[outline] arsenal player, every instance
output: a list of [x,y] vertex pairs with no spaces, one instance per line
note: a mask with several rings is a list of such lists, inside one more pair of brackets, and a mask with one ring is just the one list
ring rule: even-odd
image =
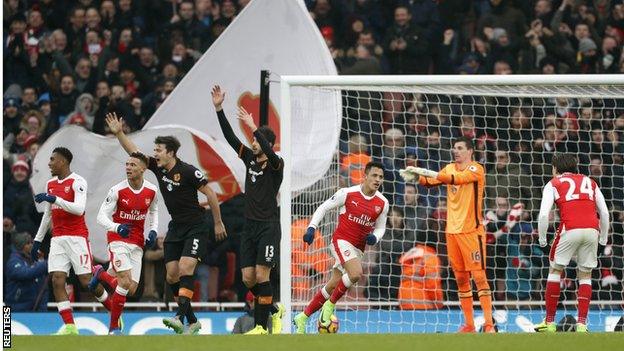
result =
[[299,313],[294,319],[297,333],[301,334],[305,333],[306,322],[310,315],[322,308],[319,320],[322,325],[329,325],[337,301],[345,294],[349,287],[358,282],[363,272],[361,261],[365,245],[374,245],[381,239],[385,232],[387,216],[389,205],[388,201],[378,190],[383,180],[383,165],[376,162],[369,162],[365,167],[365,178],[362,184],[346,188],[339,189],[333,196],[318,207],[313,216],[303,240],[308,244],[312,244],[315,232],[327,211],[339,207],[339,213],[338,225],[333,235],[331,250],[336,261],[332,269],[332,275],[329,282],[315,295],[303,312]]
[[[31,254],[34,261],[38,260],[41,243],[51,224],[52,234],[48,259],[48,270],[51,274],[53,290],[58,310],[65,325],[58,331],[57,335],[78,335],[78,330],[74,322],[72,311],[65,285],[70,268],[74,269],[82,287],[86,288],[92,277],[92,259],[88,237],[88,231],[84,218],[87,196],[87,184],[85,179],[70,170],[70,165],[73,158],[71,151],[64,147],[57,147],[53,151],[48,164],[53,178],[46,183],[46,192],[35,195],[34,200],[38,203],[45,203],[44,214],[34,241]],[[97,286],[94,292],[97,299],[110,311],[111,301],[102,286]]]
[[552,204],[556,204],[559,211],[560,224],[550,250],[550,268],[547,280],[545,296],[546,304],[546,319],[541,323],[536,325],[534,329],[538,332],[556,332],[555,315],[560,293],[560,282],[562,270],[569,264],[572,257],[576,257],[578,275],[578,316],[576,328],[576,332],[587,332],[587,315],[592,292],[591,277],[592,269],[597,268],[597,256],[598,244],[606,246],[608,239],[609,217],[607,206],[604,197],[595,181],[584,175],[578,173],[577,158],[570,154],[554,154],[552,161],[554,178],[545,185],[538,220],[539,242],[543,248],[547,245],[546,233],[549,225],[548,220]]
[[[96,286],[98,282],[104,282],[113,291],[112,300],[111,318],[109,328],[109,334],[121,334],[119,319],[128,294],[133,295],[137,288],[140,279],[143,253],[144,246],[148,248],[154,245],[156,241],[158,222],[157,187],[143,178],[149,162],[147,156],[138,152],[133,152],[126,162],[126,171],[127,179],[113,186],[101,206],[97,217],[98,223],[108,230],[107,237],[111,263],[107,272],[99,265],[95,267],[91,286]],[[149,231],[147,241],[144,235],[144,225],[147,221]]]

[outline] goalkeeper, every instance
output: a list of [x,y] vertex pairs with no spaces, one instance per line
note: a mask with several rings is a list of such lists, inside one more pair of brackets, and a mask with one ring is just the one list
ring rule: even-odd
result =
[[475,332],[473,309],[473,294],[470,279],[471,275],[476,285],[481,306],[483,310],[485,321],[483,331],[489,333],[496,332],[493,324],[491,292],[485,273],[485,234],[482,211],[485,177],[483,166],[472,160],[474,149],[472,141],[466,137],[459,137],[454,141],[452,151],[455,161],[445,167],[439,172],[411,166],[399,171],[405,181],[417,181],[421,185],[428,187],[438,186],[443,184],[447,184],[447,216],[446,235],[448,255],[457,283],[460,302],[465,319],[465,324],[459,328],[459,333],[466,333]]

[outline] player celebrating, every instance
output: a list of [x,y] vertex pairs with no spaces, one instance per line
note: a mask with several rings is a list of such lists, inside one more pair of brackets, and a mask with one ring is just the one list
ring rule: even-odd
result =
[[328,210],[340,207],[340,213],[337,227],[332,238],[331,250],[336,262],[332,269],[332,275],[329,281],[313,298],[303,312],[299,313],[294,319],[297,334],[304,334],[308,317],[322,307],[318,322],[325,326],[330,324],[335,305],[351,286],[359,281],[363,273],[361,258],[366,245],[374,245],[384,236],[389,205],[388,201],[378,190],[383,180],[384,169],[382,164],[375,162],[369,162],[365,167],[365,178],[362,184],[346,188],[339,189],[333,196],[317,208],[304,235],[303,240],[309,244],[313,243],[315,231]]
[[281,234],[277,204],[277,194],[283,178],[283,161],[272,149],[276,138],[275,134],[268,126],[256,127],[252,116],[243,109],[239,109],[238,118],[242,121],[253,131],[254,139],[251,149],[243,145],[234,133],[221,107],[225,97],[219,86],[214,86],[211,93],[215,108],[222,131],[227,141],[243,161],[246,167],[245,194],[245,228],[240,247],[241,257],[242,277],[243,281],[258,301],[255,305],[254,316],[256,327],[245,334],[268,334],[267,326],[269,314],[273,309],[272,324],[272,330],[274,334],[281,332],[284,309],[280,303],[277,308],[273,304],[273,291],[269,280],[271,269],[279,259],[279,249]]
[[[578,318],[576,328],[576,332],[587,332],[586,320],[592,292],[591,277],[591,270],[597,266],[597,256],[598,244],[606,245],[608,240],[609,214],[604,197],[596,183],[586,176],[578,173],[577,160],[575,156],[568,154],[555,154],[552,159],[553,173],[554,178],[544,186],[538,221],[539,242],[541,247],[545,247],[547,243],[546,235],[549,224],[548,219],[552,204],[556,203],[560,216],[560,224],[550,251],[550,268],[547,280],[545,296],[546,308],[546,319],[541,323],[536,325],[534,329],[538,332],[556,332],[556,325],[554,321],[560,293],[560,280],[562,271],[569,263],[572,257],[576,256],[578,268]],[[596,209],[600,216],[599,220]]]
[[489,333],[496,332],[493,324],[491,292],[485,273],[485,233],[482,209],[485,179],[484,168],[478,163],[472,160],[474,152],[473,142],[467,137],[459,137],[454,141],[452,150],[455,162],[446,166],[439,172],[411,166],[399,172],[405,181],[413,181],[418,177],[419,184],[428,187],[437,186],[447,184],[447,214],[446,235],[448,255],[456,279],[461,306],[465,319],[465,324],[458,330],[462,333],[475,332],[473,312],[473,294],[470,279],[471,275],[477,287],[480,303],[483,310],[485,321],[483,331]]
[[[94,286],[99,281],[106,283],[113,290],[111,315],[109,334],[120,334],[119,318],[126,300],[126,295],[135,293],[140,279],[144,242],[147,248],[151,247],[156,241],[158,221],[157,190],[156,186],[144,179],[144,172],[148,165],[148,159],[145,155],[136,152],[131,154],[126,163],[126,171],[127,179],[113,186],[109,191],[99,210],[97,219],[98,223],[107,229],[108,248],[111,255],[111,264],[108,272],[103,271],[102,266],[96,266],[94,276],[90,285]],[[146,242],[144,236],[144,225],[147,220],[149,227],[149,234]]]
[[[74,323],[72,311],[65,286],[69,271],[72,267],[83,288],[87,287],[92,275],[92,260],[88,238],[88,231],[84,218],[87,196],[87,184],[85,179],[70,170],[70,165],[74,155],[67,148],[57,147],[53,151],[48,164],[53,178],[46,183],[46,193],[37,194],[34,198],[37,203],[45,202],[44,214],[34,241],[31,254],[34,261],[38,260],[40,246],[51,224],[52,228],[52,236],[48,260],[48,270],[52,276],[52,284],[58,310],[64,323],[63,328],[56,334],[63,335],[78,335],[78,330]],[[111,302],[106,291],[99,284],[94,292],[98,300],[110,311]]]
[[[209,237],[210,228],[205,215],[205,209],[199,204],[197,190],[206,196],[213,216],[215,239],[219,241],[225,239],[226,233],[222,220],[217,196],[208,184],[208,180],[202,172],[193,166],[182,161],[176,156],[181,143],[174,136],[159,136],[155,139],[154,156],[148,158],[148,168],[155,174],[167,208],[172,218],[164,242],[164,258],[166,267],[167,281],[177,299],[178,311],[174,317],[164,319],[163,323],[180,335],[184,330],[183,318],[186,317],[189,323],[188,332],[196,335],[202,327],[192,311],[191,302],[193,296],[195,267],[213,243],[213,238]],[[122,121],[114,112],[106,115],[106,121],[111,131],[115,135],[126,152],[132,154],[139,151],[137,147],[123,132]]]

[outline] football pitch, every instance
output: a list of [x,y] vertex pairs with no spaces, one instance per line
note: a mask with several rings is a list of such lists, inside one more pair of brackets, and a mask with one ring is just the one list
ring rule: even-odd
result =
[[539,334],[518,334],[365,334],[305,335],[252,336],[235,335],[203,336],[154,335],[150,336],[13,336],[12,348],[16,350],[63,350],[107,351],[116,350],[149,351],[170,350],[230,350],[234,351],[261,350],[289,351],[318,350],[392,351],[401,350],[410,350],[439,351],[448,350],[505,351],[512,350],[535,351],[541,350],[554,351],[622,350],[624,343],[624,333],[600,333],[578,334],[573,333]]

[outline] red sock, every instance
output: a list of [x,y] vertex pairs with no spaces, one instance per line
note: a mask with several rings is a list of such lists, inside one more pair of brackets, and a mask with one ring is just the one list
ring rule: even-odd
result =
[[117,285],[117,278],[113,276],[111,276],[108,272],[104,271],[102,271],[99,275],[98,279],[101,281],[105,282],[110,288],[110,289],[114,291],[116,289]]
[[309,317],[310,316],[321,308],[326,300],[327,300],[325,288],[323,288],[317,292],[313,298],[306,307],[304,311],[305,315]]
[[347,288],[344,283],[341,279],[338,284],[334,290],[333,291],[330,297],[330,301],[335,304],[348,290],[348,286]]
[[124,305],[126,301],[126,296],[128,292],[127,290],[119,287],[117,287],[112,297],[112,304],[110,325],[110,329],[119,329],[119,318],[122,313]]
[[71,307],[70,306],[70,302],[68,301],[63,301],[58,303],[57,307],[59,311],[59,313],[65,325],[66,324],[74,324],[74,321]]
[[558,304],[560,292],[560,281],[547,281],[546,288],[545,296],[546,306],[546,323],[554,322],[555,317],[556,313],[556,309]]
[[583,281],[579,281],[579,286],[577,294],[578,306],[578,323],[586,324],[586,320],[588,312],[589,306],[591,300],[592,290],[591,280],[588,280],[588,282]]

